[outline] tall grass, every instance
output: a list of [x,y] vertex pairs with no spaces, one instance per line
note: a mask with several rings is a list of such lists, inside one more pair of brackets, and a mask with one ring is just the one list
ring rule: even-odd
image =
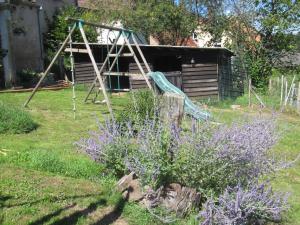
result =
[[27,133],[37,128],[37,123],[35,123],[29,113],[28,113],[21,109],[7,105],[2,102],[0,102],[0,134],[8,133],[13,134]]

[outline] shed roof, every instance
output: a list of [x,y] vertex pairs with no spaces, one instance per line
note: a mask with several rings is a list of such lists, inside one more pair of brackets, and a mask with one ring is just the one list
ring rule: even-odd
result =
[[[181,46],[163,45],[156,45],[140,44],[139,46],[143,49],[164,49],[173,50],[177,49],[177,50],[196,51],[201,51],[201,52],[205,51],[210,52],[208,51],[223,52],[232,56],[235,54],[227,48],[219,47],[199,47],[185,46]],[[107,44],[95,43],[88,43],[92,46],[107,46]],[[84,45],[84,43],[74,43],[74,45],[79,46]],[[118,46],[121,46],[121,44],[118,44]],[[110,45],[112,45],[111,43]],[[133,46],[134,48],[134,45]]]

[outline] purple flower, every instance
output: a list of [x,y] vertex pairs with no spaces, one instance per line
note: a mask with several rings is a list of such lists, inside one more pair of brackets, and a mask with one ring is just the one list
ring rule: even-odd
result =
[[211,198],[207,200],[199,214],[200,222],[201,225],[222,225],[226,224],[231,225],[266,224],[266,222],[280,222],[282,218],[282,213],[288,209],[287,200],[288,194],[274,193],[270,187],[265,183],[261,184],[252,184],[245,188],[243,188],[240,184],[232,188],[229,187],[225,189],[224,193],[218,197],[215,201]]

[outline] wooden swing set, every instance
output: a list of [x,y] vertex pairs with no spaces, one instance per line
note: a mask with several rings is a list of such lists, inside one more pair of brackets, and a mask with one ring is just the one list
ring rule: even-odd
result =
[[[69,42],[70,51],[71,71],[72,76],[73,98],[73,103],[74,119],[76,110],[75,101],[75,84],[74,63],[74,59],[72,49],[72,35],[76,29],[79,29],[85,45],[88,54],[94,69],[96,76],[93,82],[88,91],[88,93],[84,101],[84,103],[88,101],[89,97],[96,86],[97,82],[99,82],[100,86],[99,90],[103,91],[102,92],[110,114],[112,119],[114,119],[112,108],[107,94],[106,87],[104,80],[104,71],[107,65],[110,69],[105,73],[109,75],[117,62],[119,57],[133,57],[133,58],[139,69],[150,90],[153,90],[148,78],[146,74],[152,71],[151,70],[136,39],[133,31],[126,29],[99,24],[89,22],[78,19],[71,18],[67,18],[67,20],[74,23],[73,27],[69,29],[69,33],[52,60],[47,68],[43,73],[42,76],[30,95],[26,102],[24,103],[24,107],[27,107],[29,103],[34,96],[37,91],[40,87],[43,81],[50,71],[56,61]],[[102,65],[99,70],[89,43],[86,36],[85,32],[83,28],[84,25],[90,26],[103,29],[106,29],[110,31],[117,31],[118,33],[111,47],[108,51],[107,55]],[[124,41],[120,48],[117,50],[117,44],[120,37],[123,37]],[[138,58],[139,56],[146,68],[146,73]],[[125,54],[123,51],[126,45],[130,52]],[[137,50],[137,55],[132,47],[133,45]],[[112,63],[110,65],[110,59],[113,59]],[[132,40],[133,44],[131,44],[129,40]],[[120,73],[116,75],[122,75]]]

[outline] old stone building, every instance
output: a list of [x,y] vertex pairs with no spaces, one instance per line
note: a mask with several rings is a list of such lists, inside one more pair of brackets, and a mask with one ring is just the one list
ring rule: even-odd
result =
[[3,65],[0,69],[0,87],[5,87],[14,86],[17,81],[17,73],[23,70],[42,71],[43,69],[44,52],[43,45],[43,33],[47,32],[49,21],[51,21],[57,9],[67,5],[73,5],[77,6],[78,4],[77,0],[0,0],[0,45],[1,50],[0,65]]

